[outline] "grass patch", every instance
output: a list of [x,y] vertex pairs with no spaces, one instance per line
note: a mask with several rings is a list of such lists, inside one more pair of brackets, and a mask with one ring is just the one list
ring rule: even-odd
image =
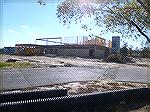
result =
[[26,68],[31,66],[32,65],[28,62],[0,62],[0,68]]

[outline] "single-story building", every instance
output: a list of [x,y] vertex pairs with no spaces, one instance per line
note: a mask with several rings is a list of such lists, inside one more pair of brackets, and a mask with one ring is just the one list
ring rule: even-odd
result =
[[19,55],[46,55],[50,54],[48,55],[64,56],[82,57],[89,58],[105,58],[109,55],[110,51],[110,48],[104,46],[94,45],[80,45],[76,44],[72,45],[43,45],[27,44],[16,44],[16,54]]

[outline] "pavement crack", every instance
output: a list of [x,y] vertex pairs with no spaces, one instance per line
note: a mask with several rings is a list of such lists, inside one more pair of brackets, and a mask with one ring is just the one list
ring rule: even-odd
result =
[[25,82],[26,80],[28,84],[32,87],[34,86],[26,79],[24,75],[21,71],[21,70],[18,69],[18,72],[20,72],[25,80]]

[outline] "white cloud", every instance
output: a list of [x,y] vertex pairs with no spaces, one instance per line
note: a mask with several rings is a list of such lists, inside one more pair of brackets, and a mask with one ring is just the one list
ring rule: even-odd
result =
[[22,28],[28,29],[30,28],[26,25],[21,25]]
[[9,29],[8,32],[13,33],[18,35],[20,33],[14,30],[10,29]]

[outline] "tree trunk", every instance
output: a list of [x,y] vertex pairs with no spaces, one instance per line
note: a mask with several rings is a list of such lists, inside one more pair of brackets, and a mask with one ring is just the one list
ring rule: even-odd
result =
[[143,32],[142,31],[137,24],[132,21],[131,20],[131,24],[134,25],[141,34],[142,35],[146,38],[149,43],[150,43],[150,38]]

